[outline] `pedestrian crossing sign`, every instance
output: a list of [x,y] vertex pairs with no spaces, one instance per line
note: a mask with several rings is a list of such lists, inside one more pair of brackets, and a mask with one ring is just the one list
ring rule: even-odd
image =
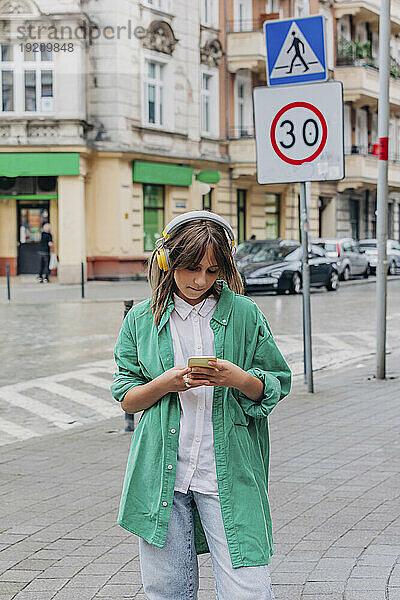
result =
[[324,32],[324,18],[320,15],[309,17],[267,21],[264,22],[264,29],[266,44],[266,59],[267,85],[272,86],[308,83],[326,81],[328,76]]

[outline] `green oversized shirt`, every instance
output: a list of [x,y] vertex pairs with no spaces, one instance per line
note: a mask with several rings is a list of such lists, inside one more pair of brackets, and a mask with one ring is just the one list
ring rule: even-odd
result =
[[[275,343],[265,316],[250,298],[235,293],[223,282],[222,293],[210,322],[213,331],[217,358],[228,360],[260,379],[264,385],[264,395],[260,401],[253,401],[235,388],[214,386],[212,415],[215,457],[218,487],[222,516],[233,568],[268,564],[273,551],[271,519],[268,498],[269,441],[268,416],[276,403],[290,392],[291,372]],[[132,438],[125,475],[118,519],[119,525],[156,546],[164,547],[174,494],[180,417],[180,405],[178,392],[170,392],[144,411]],[[127,391],[133,387],[147,383],[174,366],[173,346],[169,323],[169,318],[174,306],[171,297],[157,328],[153,322],[150,298],[132,307],[124,321],[115,348],[114,355],[118,369],[111,387],[115,400],[122,401]],[[195,543],[197,555],[209,551],[198,513],[195,507]]]

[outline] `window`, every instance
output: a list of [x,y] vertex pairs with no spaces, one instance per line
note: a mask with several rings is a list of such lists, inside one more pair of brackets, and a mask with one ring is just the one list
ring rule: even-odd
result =
[[394,237],[394,206],[393,202],[389,202],[388,205],[388,226],[387,235],[390,240]]
[[279,238],[280,232],[280,194],[271,194],[267,193],[265,197],[266,197],[265,213],[265,221],[266,239],[275,239]]
[[144,4],[152,8],[153,8],[164,11],[170,11],[171,7],[170,6],[170,0],[142,0]]
[[147,124],[162,126],[164,125],[164,65],[150,60],[145,60],[145,77],[144,81],[145,91],[145,120]]
[[350,217],[351,233],[351,237],[355,240],[360,240],[359,232],[360,218],[359,201],[355,199],[350,199]]
[[252,0],[235,0],[234,5],[234,31],[252,31],[253,27],[252,10]]
[[265,11],[267,14],[270,13],[279,13],[280,11],[280,0],[267,0],[265,4]]
[[[400,243],[400,204],[397,204],[397,208],[398,216],[397,220],[398,226],[398,240]],[[399,248],[400,250],[400,246],[399,244]]]
[[352,146],[351,139],[351,107],[349,104],[345,104],[344,107],[344,146],[345,154],[350,154]]
[[390,119],[389,126],[389,143],[388,148],[389,156],[389,160],[395,160],[396,158],[395,147],[396,149],[395,140],[395,123],[394,119]]
[[295,0],[295,4],[294,9],[295,17],[301,17],[305,16],[304,13],[304,5],[303,0]]
[[356,148],[354,153],[363,154],[367,154],[368,150],[368,125],[367,127],[368,116],[367,111],[363,109],[356,109],[356,121],[355,142]]
[[54,73],[53,56],[51,51],[45,43],[39,45],[39,50],[28,52],[25,46],[23,52],[20,45],[1,44],[0,59],[1,57],[0,68],[1,108],[2,112],[26,113],[45,113],[54,111],[54,87],[53,83]]
[[202,196],[202,209],[211,211],[212,209],[212,189],[210,189],[210,191]]
[[218,27],[218,0],[201,0],[201,24],[205,26],[212,27]]
[[247,137],[253,135],[253,119],[252,108],[251,85],[251,73],[244,71],[243,74],[237,75],[235,83],[236,83],[235,89],[236,101],[236,126],[235,137]]
[[243,189],[237,189],[237,211],[238,233],[238,243],[242,243],[246,238],[246,198],[247,190]]
[[144,239],[143,250],[151,252],[154,250],[156,240],[161,237],[164,226],[164,186],[160,185],[153,185],[143,184],[143,219]]
[[201,72],[201,134],[217,136],[219,131],[219,103],[217,83],[218,76],[209,70]]
[[206,74],[202,73],[202,92],[201,90],[202,97],[202,131],[206,133],[210,133],[211,131],[210,102],[211,102],[210,96],[211,90],[210,91],[211,83],[211,75]]

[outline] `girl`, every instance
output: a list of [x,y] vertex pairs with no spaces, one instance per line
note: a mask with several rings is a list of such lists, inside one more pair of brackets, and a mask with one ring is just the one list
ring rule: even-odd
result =
[[[151,257],[148,274],[153,296],[134,306],[125,318],[115,348],[115,358],[118,369],[111,388],[113,395],[128,414],[144,411],[132,439],[122,494],[118,524],[139,537],[139,551],[144,592],[149,600],[196,600],[198,587],[198,554],[211,552],[217,600],[274,600],[267,564],[272,554],[272,530],[267,492],[269,452],[268,415],[277,402],[290,392],[291,372],[276,346],[265,317],[251,299],[244,296],[241,278],[232,259],[235,244],[233,230],[223,218],[208,211],[192,211],[171,220]],[[216,360],[194,373],[187,365],[188,357],[195,355],[215,356]]]

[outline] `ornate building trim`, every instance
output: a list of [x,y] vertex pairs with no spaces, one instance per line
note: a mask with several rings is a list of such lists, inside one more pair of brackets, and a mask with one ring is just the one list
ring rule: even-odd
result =
[[175,38],[172,28],[166,21],[153,21],[150,25],[143,40],[143,45],[146,49],[164,53],[170,55],[173,53],[175,46],[179,40]]
[[30,0],[2,0],[0,3],[0,15],[14,16],[29,15],[38,15],[41,13],[35,3]]
[[200,59],[202,64],[205,64],[211,67],[218,67],[220,63],[221,59],[224,54],[221,43],[217,38],[206,42],[204,46],[200,48]]

